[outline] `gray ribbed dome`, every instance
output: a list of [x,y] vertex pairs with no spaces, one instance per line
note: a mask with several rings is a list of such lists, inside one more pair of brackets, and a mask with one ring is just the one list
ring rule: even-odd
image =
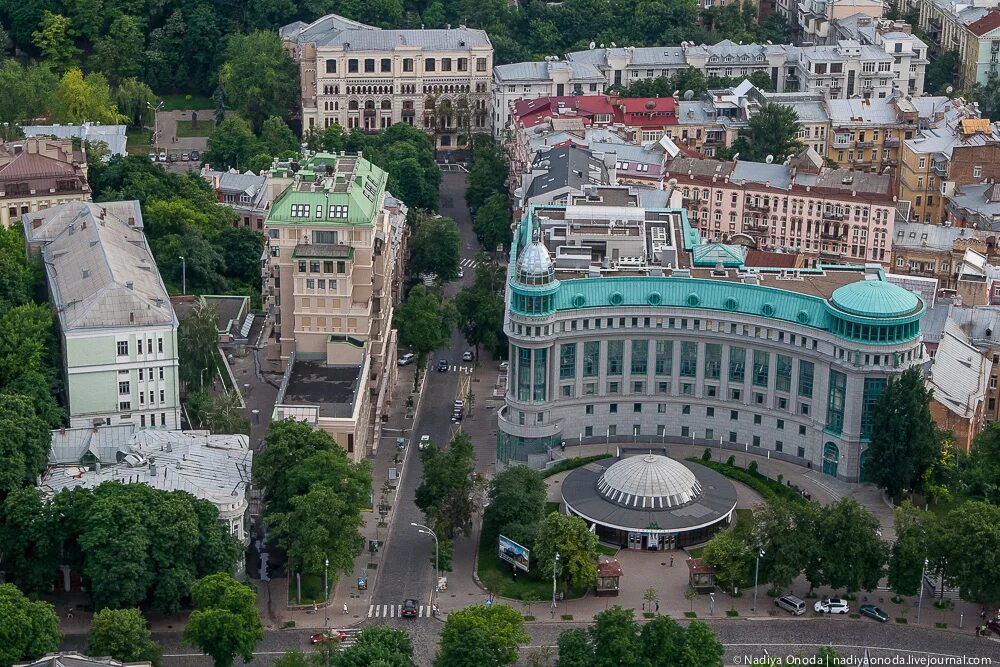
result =
[[650,454],[626,458],[610,466],[598,479],[597,490],[605,499],[623,506],[632,508],[663,509],[681,506],[695,500],[702,492],[700,484],[692,471],[682,464],[665,456]]
[[522,251],[517,263],[517,278],[520,283],[527,285],[543,285],[551,283],[554,278],[554,266],[548,250],[541,241],[535,240]]

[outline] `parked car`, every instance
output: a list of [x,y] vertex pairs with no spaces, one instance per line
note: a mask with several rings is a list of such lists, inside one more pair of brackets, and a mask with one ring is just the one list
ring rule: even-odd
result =
[[499,370],[501,371],[505,371],[509,369],[509,362],[507,361],[501,361],[499,365]]
[[867,616],[880,622],[888,622],[888,615],[877,606],[870,604],[865,604],[860,606],[859,611],[861,615]]
[[158,161],[163,162],[167,161],[167,153],[164,151],[160,151],[158,157]]
[[423,450],[430,446],[431,443],[429,435],[425,434],[421,436],[418,445],[418,449],[422,451]]
[[776,606],[785,610],[794,615],[800,615],[804,614],[806,610],[806,606],[805,602],[793,595],[786,595],[778,598],[774,601]]
[[149,152],[148,156],[151,162],[155,162],[157,159],[157,154],[154,152]]
[[843,614],[847,614],[850,610],[847,601],[840,599],[826,599],[815,602],[814,609],[816,613]]
[[449,368],[449,362],[443,358],[438,361],[437,368],[437,372],[447,372]]
[[415,353],[407,353],[399,357],[398,362],[398,366],[406,366],[415,361],[416,357]]
[[181,156],[181,161],[189,161],[189,154],[187,153],[182,153]]
[[417,600],[413,599],[407,599],[403,601],[401,612],[400,614],[402,617],[413,618],[417,616],[419,607]]
[[172,162],[171,163],[176,161],[178,157],[176,153],[170,153],[168,156],[168,162]]
[[474,357],[474,356],[472,351],[468,351],[464,352],[462,357],[463,361],[473,361]]
[[346,640],[348,635],[344,632],[339,630],[327,630],[322,632],[311,635],[310,640],[312,645],[329,642],[334,642],[338,643]]
[[458,278],[464,278],[464,269],[463,267],[459,267],[458,272]]
[[190,154],[190,160],[193,161],[200,161],[201,158],[200,153],[198,150],[193,150]]

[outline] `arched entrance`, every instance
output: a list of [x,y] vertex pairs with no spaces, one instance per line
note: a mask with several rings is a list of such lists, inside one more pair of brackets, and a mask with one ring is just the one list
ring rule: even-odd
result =
[[833,442],[828,442],[824,444],[823,457],[823,473],[833,477],[837,477],[837,471],[840,458],[839,449]]
[[869,450],[865,449],[860,455],[859,470],[859,483],[870,483],[870,474],[868,467]]

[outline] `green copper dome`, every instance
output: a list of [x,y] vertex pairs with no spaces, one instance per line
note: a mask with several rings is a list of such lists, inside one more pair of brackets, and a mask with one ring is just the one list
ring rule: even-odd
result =
[[833,306],[841,311],[858,316],[875,318],[882,317],[894,317],[909,314],[920,307],[920,299],[914,294],[898,286],[879,280],[863,280],[843,286],[835,290],[831,299]]

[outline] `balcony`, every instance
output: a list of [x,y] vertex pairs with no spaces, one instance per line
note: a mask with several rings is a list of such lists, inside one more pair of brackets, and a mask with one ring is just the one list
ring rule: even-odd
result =
[[764,212],[766,213],[770,211],[770,207],[755,203],[747,202],[744,206],[747,210]]
[[874,147],[874,141],[867,140],[865,141],[857,141],[857,148],[869,148]]
[[762,226],[746,226],[743,228],[743,232],[750,235],[755,236],[765,236],[769,235],[771,230],[769,226],[764,225]]
[[948,162],[935,162],[933,165],[933,170],[936,175],[943,177],[947,177],[948,173]]
[[900,146],[900,139],[897,137],[887,137],[884,141],[885,147],[892,148]]
[[841,221],[846,219],[846,214],[841,212],[831,211],[824,211],[822,214],[822,218],[826,220],[830,220]]
[[830,145],[834,148],[848,148],[851,144],[850,138],[835,138]]
[[937,17],[932,17],[928,19],[929,26],[940,29],[942,26],[942,22],[941,18]]
[[820,239],[825,240],[834,241],[838,241],[842,240],[846,241],[847,235],[841,235],[830,232],[824,232],[820,234]]
[[[542,424],[536,423],[522,425],[510,420],[507,415],[512,410],[506,406],[498,412],[498,422],[499,430],[504,433],[509,435],[528,438],[549,437],[554,437],[562,431],[562,420]],[[540,405],[524,403],[524,405],[529,405],[536,410]]]
[[415,110],[412,108],[403,108],[400,114],[404,117],[411,117],[415,116]]

